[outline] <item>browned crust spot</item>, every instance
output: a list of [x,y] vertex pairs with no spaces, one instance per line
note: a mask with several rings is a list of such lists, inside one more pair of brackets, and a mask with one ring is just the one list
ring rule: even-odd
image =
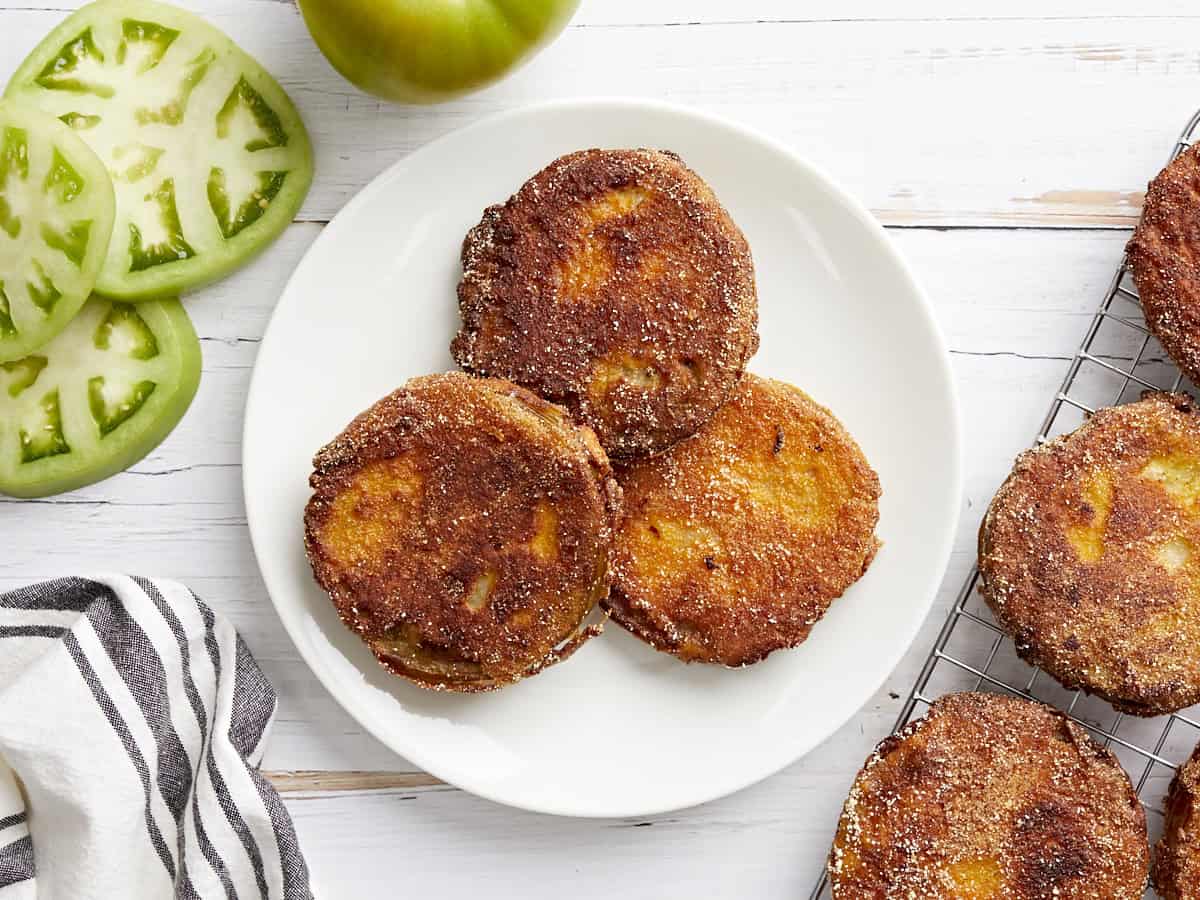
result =
[[1200,144],[1183,152],[1150,183],[1143,206],[1142,216],[1127,249],[1146,319],[1156,337],[1182,370],[1195,382],[1200,382]]
[[572,424],[564,410],[511,383],[454,373],[415,378],[365,411],[315,457],[310,483],[314,493],[305,511],[305,543],[316,580],[328,592],[344,623],[369,645],[385,668],[426,688],[479,692],[512,683],[566,657],[598,629],[582,627],[583,620],[609,587],[607,563],[620,496],[606,457],[590,429]]
[[793,386],[747,374],[729,401],[700,432],[664,453],[617,468],[627,508],[614,548],[614,587],[607,604],[614,619],[648,643],[685,660],[740,666],[757,662],[775,650],[800,645],[833,601],[863,574],[875,554],[880,484],[863,453],[835,417]]
[[1156,847],[1152,877],[1155,889],[1164,900],[1200,900],[1200,745],[1190,759],[1178,772],[1172,783],[1167,796],[1164,832]]
[[463,275],[457,290],[463,326],[450,347],[454,357],[467,371],[508,378],[564,405],[595,430],[604,448],[614,457],[656,452],[695,432],[727,398],[757,347],[757,305],[752,257],[746,240],[706,184],[674,154],[664,151],[591,149],[563,156],[532,177],[506,204],[490,207],[466,237],[462,251]]
[[1019,655],[1072,689],[1079,688],[1102,697],[1124,712],[1144,716],[1163,714],[1200,702],[1200,416],[1192,399],[1182,394],[1148,394],[1140,402],[1099,411],[1076,432],[1024,453],[990,505],[980,531],[981,592],[1001,625],[1014,639]]
[[1135,900],[1142,896],[1149,860],[1145,815],[1131,784],[1115,757],[1059,712],[1041,704],[994,694],[951,694],[934,702],[927,715],[881,743],[857,777],[844,807],[828,865],[834,900],[873,898],[928,898],[1029,900]]

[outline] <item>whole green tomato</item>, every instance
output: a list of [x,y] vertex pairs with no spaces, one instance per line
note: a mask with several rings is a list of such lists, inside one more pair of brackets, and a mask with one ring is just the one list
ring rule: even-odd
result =
[[488,85],[533,54],[563,29],[579,5],[579,0],[299,0],[304,19],[319,48],[340,73],[363,90],[395,101],[425,103],[441,101]]

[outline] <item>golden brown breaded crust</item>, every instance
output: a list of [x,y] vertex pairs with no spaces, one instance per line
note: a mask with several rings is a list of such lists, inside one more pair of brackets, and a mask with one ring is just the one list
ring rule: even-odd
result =
[[1167,796],[1164,832],[1155,850],[1153,877],[1155,889],[1163,900],[1200,900],[1200,745],[1190,759],[1178,772],[1172,783]]
[[859,448],[835,417],[793,386],[747,374],[729,401],[700,432],[660,455],[618,466],[617,476],[624,490],[626,514],[619,529],[613,557],[614,587],[606,604],[615,620],[653,646],[686,660],[741,666],[757,662],[775,650],[800,645],[833,601],[863,574],[877,550],[879,481]]
[[1183,371],[1200,384],[1200,144],[1182,152],[1152,181],[1147,192],[1140,221],[1127,250],[1146,320],[1159,341]]
[[996,694],[966,693],[947,695],[934,703],[926,716],[881,743],[856,779],[846,802],[828,864],[834,900],[1051,900],[1135,900],[1142,896],[1150,860],[1145,816],[1131,784],[1115,757],[1059,712],[1041,704]]
[[608,588],[607,562],[620,495],[607,460],[591,430],[571,423],[565,411],[510,383],[455,373],[415,378],[362,413],[314,458],[313,494],[305,513],[306,546],[316,580],[329,594],[345,624],[361,636],[386,668],[425,687],[463,691],[487,690],[509,684],[567,656],[596,629],[581,629],[582,621]]
[[706,184],[673,153],[653,150],[592,150],[562,156],[530,179],[506,204],[491,207],[466,237],[462,251],[463,275],[458,290],[462,327],[451,347],[454,358],[469,371],[508,378],[565,405],[595,430],[603,446],[613,457],[658,452],[697,430],[728,397],[758,345],[754,269],[748,243]]
[[981,592],[1001,625],[1013,637],[1019,654],[1063,683],[1096,694],[1126,713],[1147,716],[1178,710],[1200,701],[1200,413],[1189,396],[1157,393],[1125,406],[1100,410],[1077,431],[1023,454],[990,506],[980,531]]

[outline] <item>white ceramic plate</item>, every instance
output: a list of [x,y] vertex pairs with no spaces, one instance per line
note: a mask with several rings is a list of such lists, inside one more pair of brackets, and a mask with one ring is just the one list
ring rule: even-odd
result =
[[[491,118],[442,138],[399,161],[352,200],[314,243],[284,291],[261,346],[248,400],[244,441],[244,490],[250,530],[261,571],[283,624],[320,681],[363,726],[393,750],[447,782],[496,801],[532,810],[579,816],[644,816],[705,802],[743,788],[786,766],[827,738],[870,698],[901,658],[925,618],[947,562],[960,508],[960,437],[956,400],[946,350],[926,299],[884,233],[860,205],[791,151],[732,124],[684,109],[638,102],[596,101],[537,106]],[[311,455],[361,410],[414,375],[454,368],[447,347],[459,323],[455,298],[461,239],[486,206],[508,198],[532,174],[568,150],[598,146],[671,148],[708,181],[748,238],[756,261],[762,343],[751,370],[797,384],[841,418],[879,473],[884,491],[879,532],[885,544],[866,576],[839,600],[803,646],[738,672],[684,663],[646,647],[614,624],[567,662],[501,692],[472,696],[429,693],[386,674],[344,626],[312,579],[301,541]]]

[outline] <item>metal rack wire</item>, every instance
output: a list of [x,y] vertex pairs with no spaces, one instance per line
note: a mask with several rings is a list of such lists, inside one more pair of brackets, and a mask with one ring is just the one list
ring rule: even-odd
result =
[[[898,718],[895,731],[925,712],[935,697],[957,690],[997,691],[1056,705],[1114,753],[1126,768],[1147,811],[1152,841],[1162,829],[1163,798],[1175,771],[1200,741],[1200,707],[1163,717],[1145,720],[1115,712],[1107,703],[1077,691],[1070,691],[1017,657],[1012,642],[998,626],[976,592],[980,572],[973,570],[964,584]],[[1036,439],[1036,445],[1073,430],[1097,408],[1136,400],[1144,390],[1194,390],[1164,354],[1145,324],[1134,282],[1123,259],[1053,402]],[[1172,152],[1171,159],[1200,139],[1200,110],[1189,121]],[[831,896],[824,873],[809,898],[815,900]]]

